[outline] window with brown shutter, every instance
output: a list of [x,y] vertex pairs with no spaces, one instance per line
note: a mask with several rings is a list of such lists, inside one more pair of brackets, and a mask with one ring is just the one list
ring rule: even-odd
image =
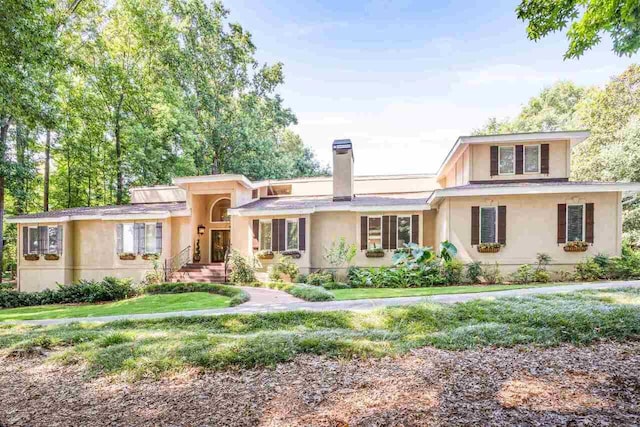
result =
[[498,243],[502,245],[506,245],[506,206],[498,206],[498,228],[497,237]]
[[299,230],[299,250],[301,251],[305,251],[306,249],[306,218],[299,218],[298,222]]
[[389,216],[383,216],[382,219],[382,248],[386,250],[389,249],[390,232],[389,228],[390,224],[390,220]]
[[549,174],[549,144],[541,144],[540,163],[541,161],[540,169],[540,173],[545,174]]
[[279,232],[279,221],[276,219],[272,219],[272,251],[276,252],[280,250],[279,247],[279,238],[278,240]]
[[586,226],[585,234],[585,238],[586,242],[590,243],[594,243],[594,203],[586,203],[585,206],[586,209],[585,214],[585,228]]
[[389,249],[393,250],[397,249],[397,225],[398,217],[394,215],[393,215],[391,216],[390,217],[390,230],[391,230],[389,238]]
[[516,145],[515,148],[515,163],[516,161],[515,169],[515,173],[518,174],[523,174],[523,145]]
[[361,245],[360,246],[361,250],[367,250],[367,243],[368,221],[368,217],[366,216],[361,216],[360,235],[360,241]]
[[498,175],[498,146],[491,146],[490,149],[490,176],[494,176]]
[[253,250],[258,250],[259,248],[259,230],[260,222],[257,218],[252,221],[252,232],[253,236],[252,245]]
[[480,223],[480,210],[479,206],[471,206],[471,245],[479,245]]
[[278,229],[278,245],[279,251],[285,251],[286,249],[286,220],[284,219],[279,219],[278,222],[279,222]]
[[566,204],[557,204],[557,243],[560,244],[566,243]]
[[412,243],[419,244],[419,215],[412,215],[411,220],[411,239]]

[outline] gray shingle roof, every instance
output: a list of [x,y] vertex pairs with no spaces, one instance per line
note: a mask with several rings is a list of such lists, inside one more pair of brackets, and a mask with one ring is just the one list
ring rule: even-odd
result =
[[118,205],[95,207],[81,207],[22,215],[11,217],[9,218],[14,220],[44,218],[56,218],[70,216],[102,216],[132,214],[140,214],[154,212],[161,212],[159,213],[179,211],[186,209],[186,202],[172,202],[168,203],[156,203],[140,204]]
[[299,196],[272,198],[265,198],[248,203],[237,208],[241,209],[261,211],[278,210],[313,209],[328,207],[336,208],[345,207],[383,207],[406,206],[415,205],[417,209],[426,204],[427,199],[431,193],[419,193],[410,195],[396,195],[356,196],[350,201],[333,201],[332,196]]

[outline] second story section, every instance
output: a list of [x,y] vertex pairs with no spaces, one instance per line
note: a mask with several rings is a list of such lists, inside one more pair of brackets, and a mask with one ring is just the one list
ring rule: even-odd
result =
[[574,147],[586,139],[590,133],[586,131],[565,131],[561,132],[544,132],[498,135],[465,136],[458,138],[437,174],[438,184],[443,188],[472,184],[486,184],[499,183],[568,181],[570,174],[571,152]]

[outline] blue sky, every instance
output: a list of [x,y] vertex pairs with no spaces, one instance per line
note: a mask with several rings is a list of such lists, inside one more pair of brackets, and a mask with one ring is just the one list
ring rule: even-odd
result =
[[225,4],[231,10],[230,21],[242,24],[253,36],[259,62],[284,62],[285,83],[279,90],[286,103],[297,115],[299,124],[293,128],[315,152],[322,162],[329,163],[331,158],[330,143],[337,138],[351,138],[354,144],[356,175],[435,172],[455,139],[484,124],[488,118],[514,116],[530,97],[557,81],[568,79],[583,85],[602,85],[612,76],[624,70],[635,58],[618,58],[611,50],[611,42],[605,38],[602,43],[579,60],[562,61],[567,42],[563,34],[556,34],[537,43],[527,40],[524,23],[516,19],[515,12],[518,1],[412,1],[408,0],[336,1],[290,1],[227,0]]

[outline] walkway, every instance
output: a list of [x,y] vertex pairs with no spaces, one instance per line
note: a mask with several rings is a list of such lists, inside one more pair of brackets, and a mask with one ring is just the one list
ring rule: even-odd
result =
[[582,283],[578,284],[478,293],[439,295],[424,297],[407,297],[320,302],[304,302],[281,291],[262,288],[241,287],[251,295],[251,301],[238,306],[220,309],[214,309],[161,313],[137,314],[100,317],[39,320],[22,321],[18,323],[42,325],[57,325],[75,322],[106,322],[127,319],[131,320],[140,319],[154,319],[181,316],[192,316],[234,314],[244,314],[289,311],[293,310],[324,311],[344,310],[355,311],[365,311],[377,308],[391,306],[408,305],[426,302],[441,303],[455,303],[484,298],[491,298],[572,292],[582,290],[627,287],[640,287],[639,281]]

